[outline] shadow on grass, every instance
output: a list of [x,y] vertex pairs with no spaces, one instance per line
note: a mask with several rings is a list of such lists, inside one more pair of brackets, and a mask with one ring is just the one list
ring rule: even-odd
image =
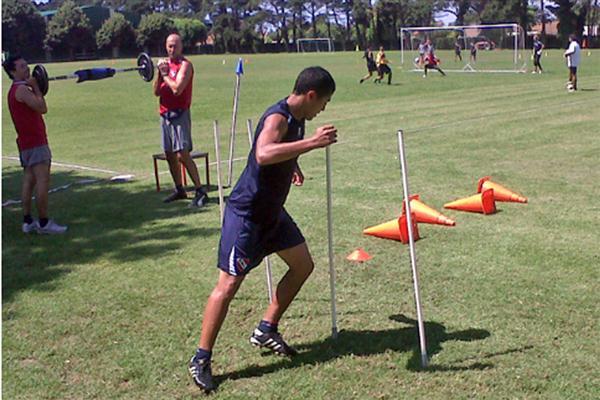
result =
[[[329,338],[296,346],[300,354],[292,359],[285,359],[266,366],[258,367],[254,366],[238,371],[220,376],[217,380],[239,379],[257,377],[283,369],[292,369],[307,365],[315,365],[327,362],[345,356],[367,356],[381,354],[391,350],[397,352],[412,352],[412,356],[407,363],[407,369],[413,371],[423,371],[420,363],[420,353],[417,332],[417,321],[400,314],[390,316],[389,319],[408,325],[407,327],[377,331],[370,330],[358,331],[352,330],[348,331],[344,330],[340,331],[336,339]],[[490,336],[490,332],[482,329],[470,329],[452,332],[448,332],[445,326],[436,322],[430,321],[425,323],[428,354],[430,357],[442,351],[442,343],[449,341],[471,341],[482,340]],[[428,367],[424,371],[453,371],[480,370],[492,368],[494,364],[476,362],[468,365],[439,365],[433,364]]]
[[[2,243],[2,302],[10,301],[19,291],[31,288],[38,290],[53,290],[52,281],[72,270],[69,266],[91,263],[101,258],[110,263],[118,264],[122,262],[156,258],[179,249],[182,238],[199,238],[217,233],[218,227],[198,227],[178,221],[196,212],[206,212],[202,210],[189,209],[187,201],[168,204],[162,203],[163,193],[158,194],[151,189],[139,191],[128,184],[111,184],[108,180],[88,185],[74,184],[66,190],[51,194],[49,198],[50,216],[60,223],[69,225],[69,230],[65,235],[47,236],[32,234],[26,235],[21,232],[22,213],[20,204],[3,208]],[[4,201],[10,198],[19,198],[22,176],[21,168],[4,168],[2,180]],[[52,171],[52,187],[97,178],[74,173],[70,171]],[[33,205],[33,215],[37,217],[37,211]]]

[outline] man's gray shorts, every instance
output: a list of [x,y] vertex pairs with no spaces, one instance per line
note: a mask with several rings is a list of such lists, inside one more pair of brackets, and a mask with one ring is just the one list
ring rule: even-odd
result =
[[182,110],[169,111],[161,115],[160,119],[161,123],[163,151],[167,152],[178,152],[183,150],[192,151],[191,122],[190,109]]
[[48,145],[44,145],[24,150],[19,152],[20,160],[21,164],[23,168],[31,167],[37,164],[45,163],[46,164],[50,164],[52,155],[50,149]]

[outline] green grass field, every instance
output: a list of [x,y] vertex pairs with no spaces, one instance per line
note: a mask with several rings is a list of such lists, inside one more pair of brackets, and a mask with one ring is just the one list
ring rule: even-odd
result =
[[[308,153],[299,160],[306,177],[304,188],[293,188],[286,205],[308,240],[317,268],[281,322],[282,333],[302,353],[292,361],[264,354],[249,345],[247,339],[268,302],[262,266],[249,275],[233,303],[215,348],[213,370],[221,385],[214,399],[462,399],[466,398],[593,399],[600,395],[599,357],[600,173],[600,51],[583,56],[577,93],[566,93],[567,70],[559,50],[542,59],[546,74],[450,74],[444,79],[434,71],[427,79],[400,67],[399,53],[391,52],[395,85],[357,84],[365,69],[359,53],[300,55],[248,55],[242,80],[236,158],[247,156],[246,119],[257,120],[266,107],[288,94],[300,69],[320,63],[334,74],[338,89],[327,110],[307,125],[307,133],[324,123],[334,123],[341,138],[332,148],[335,252],[340,336],[331,340],[326,218],[325,151]],[[18,204],[2,208],[2,390],[4,399],[183,399],[204,397],[188,378],[187,362],[196,347],[204,303],[218,276],[215,264],[220,230],[215,168],[211,170],[213,202],[199,212],[182,203],[164,205],[154,187],[151,155],[160,151],[157,105],[150,86],[134,74],[122,74],[108,80],[78,84],[71,82],[51,82],[46,120],[54,161],[136,175],[134,182],[109,184],[111,174],[54,165],[52,187],[74,183],[70,188],[50,195],[51,216],[70,227],[63,237],[24,236],[20,231],[22,216]],[[458,221],[454,228],[421,224],[417,251],[431,367],[420,371],[408,246],[361,235],[364,228],[399,216],[402,194],[396,137],[397,129],[405,129],[410,187],[426,204],[441,210],[444,203],[476,193],[477,180],[485,175],[529,197],[529,204],[498,203],[499,212],[488,216],[444,210],[444,214]],[[196,72],[192,113],[196,149],[208,151],[215,161],[212,120],[221,121],[223,158],[226,154],[237,56],[192,56]],[[3,76],[2,201],[19,198],[22,172],[10,157],[17,155],[14,130],[5,101],[9,83]],[[50,75],[101,65],[129,66],[132,60],[47,64]],[[360,246],[373,255],[373,260],[355,266],[344,257]],[[279,278],[286,270],[281,260],[274,258],[274,275]],[[451,53],[441,54],[443,68],[452,65]],[[233,171],[237,177],[245,164],[240,160]],[[82,179],[100,179],[95,184],[78,184]],[[161,180],[170,191],[168,173]]]

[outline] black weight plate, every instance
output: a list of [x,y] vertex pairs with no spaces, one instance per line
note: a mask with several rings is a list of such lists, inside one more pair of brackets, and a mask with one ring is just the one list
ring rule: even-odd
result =
[[49,84],[47,72],[43,65],[36,65],[33,70],[32,75],[36,80],[38,84],[40,90],[44,96],[48,93],[49,88]]
[[154,76],[154,66],[152,61],[150,57],[147,53],[140,53],[137,59],[137,66],[142,67],[138,71],[140,75],[144,81],[148,82],[152,80]]

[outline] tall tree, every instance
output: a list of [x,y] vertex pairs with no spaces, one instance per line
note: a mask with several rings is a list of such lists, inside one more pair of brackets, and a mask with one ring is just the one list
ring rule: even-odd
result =
[[144,15],[141,20],[137,30],[137,42],[139,46],[152,51],[156,54],[164,54],[164,43],[167,36],[171,33],[175,31],[175,26],[173,20],[161,13],[151,13],[153,14]]
[[303,33],[304,13],[304,0],[290,0],[287,2],[292,16],[292,39],[295,47],[298,38],[304,37]]
[[574,0],[556,0],[554,6],[549,5],[548,7],[557,17],[559,21],[558,26],[558,36],[562,43],[566,45],[569,34],[575,34],[581,37],[586,16],[587,10],[582,6],[582,2]]
[[189,18],[173,18],[175,28],[181,37],[184,49],[187,52],[195,50],[195,47],[198,42],[205,42],[207,38],[207,28],[202,22],[197,19]]
[[357,43],[363,49],[369,46],[369,41],[367,37],[367,31],[371,25],[372,13],[371,4],[369,0],[355,0],[352,6],[352,17],[353,17]]
[[108,48],[116,49],[113,53],[114,57],[118,57],[119,49],[125,46],[131,47],[131,43],[135,43],[135,32],[130,22],[126,20],[122,14],[115,12],[110,18],[105,21],[101,27],[96,33],[96,44],[99,49]]
[[34,57],[40,55],[46,33],[46,24],[45,20],[29,0],[4,0],[2,4],[2,50],[12,53],[17,52],[26,57]]
[[454,15],[456,18],[453,25],[465,25],[465,16],[472,10],[473,4],[477,1],[473,0],[442,0],[437,2],[435,6],[436,11],[446,12]]
[[92,32],[92,27],[88,18],[76,4],[71,0],[66,0],[48,24],[47,35],[45,39],[45,45],[51,49],[67,49],[69,56],[73,60],[76,50],[85,51],[91,48],[95,48],[95,43]]

